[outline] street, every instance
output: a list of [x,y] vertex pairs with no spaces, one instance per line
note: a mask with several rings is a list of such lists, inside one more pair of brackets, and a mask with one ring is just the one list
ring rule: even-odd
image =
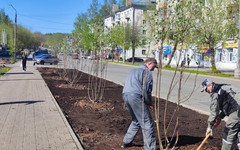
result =
[[[203,80],[207,78],[212,80],[217,83],[231,84],[240,90],[240,80],[236,79],[217,77],[213,76],[199,75],[187,73],[183,73],[182,84],[180,96],[180,104],[184,106],[197,111],[205,114],[209,114],[209,109],[210,99],[209,94],[205,92],[201,92],[201,88],[202,88],[201,84]],[[120,64],[113,63],[109,62],[107,68],[107,74],[106,79],[112,81],[121,85],[124,85],[125,80],[128,74],[135,66]],[[160,98],[167,99],[167,97],[174,73],[174,71],[162,70],[161,87],[157,89],[160,90]],[[168,100],[174,102],[178,101],[179,77],[180,75],[178,71],[173,82],[170,94]],[[79,70],[89,73],[89,67],[88,69],[89,63],[93,60],[82,59],[84,60],[74,60],[70,58],[69,60],[69,64],[67,68],[77,68],[70,64],[74,64],[81,63],[78,66]],[[153,79],[154,83],[153,87],[153,91],[152,93],[155,97],[157,92],[156,93],[157,74],[158,70],[156,68],[153,72]],[[205,70],[201,67],[201,71]]]
[[[202,88],[201,84],[203,80],[207,78],[212,80],[217,83],[233,84],[231,85],[233,85],[240,90],[240,80],[227,78],[216,77],[212,76],[198,75],[194,74],[184,73],[182,81],[181,99],[180,100],[182,105],[184,106],[205,114],[208,114],[209,109],[210,99],[209,94],[205,92],[201,92],[201,88]],[[125,80],[130,70],[137,66],[123,65],[111,63],[108,63],[107,79],[119,84],[124,85]],[[162,76],[160,92],[160,97],[166,99],[167,97],[171,81],[173,77],[174,73],[173,71],[162,70]],[[177,102],[178,98],[178,88],[179,72],[178,72],[173,83],[173,86],[172,91],[169,97],[169,100],[173,102]],[[157,70],[155,69],[153,72],[153,78],[154,82],[153,91],[153,95],[156,95]],[[190,96],[191,92],[193,92],[191,96]],[[195,81],[195,77],[196,79],[196,84]],[[189,95],[190,97],[188,100]]]

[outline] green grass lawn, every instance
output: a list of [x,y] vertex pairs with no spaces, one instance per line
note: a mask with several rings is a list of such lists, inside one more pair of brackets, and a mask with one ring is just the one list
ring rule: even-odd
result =
[[8,72],[11,68],[1,68],[1,75],[3,75]]
[[[220,77],[229,78],[234,78],[234,75],[230,74],[218,73],[214,73],[203,71],[194,70],[188,69],[184,69],[183,72],[196,74],[203,75],[207,75]],[[118,61],[111,62],[113,61],[109,61],[107,62],[114,63],[128,65],[133,65],[133,64],[128,62],[124,63],[122,61],[116,62]],[[161,69],[166,70],[175,71],[175,68],[172,68],[164,67]],[[142,64],[134,64],[134,66],[139,66]],[[181,71],[181,69],[177,69],[177,71]]]
[[[218,73],[214,73],[203,71],[193,70],[189,69],[186,69],[182,71],[184,72],[191,73],[203,75],[207,75],[220,77],[229,78],[234,78],[234,75],[230,74]],[[176,71],[175,70],[175,68],[168,68],[164,67],[161,69],[166,70]],[[181,69],[177,69],[177,71],[181,71]]]

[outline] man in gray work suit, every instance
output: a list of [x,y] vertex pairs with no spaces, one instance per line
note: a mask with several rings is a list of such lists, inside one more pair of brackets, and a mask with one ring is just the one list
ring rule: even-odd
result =
[[229,84],[217,84],[212,81],[208,79],[207,79],[202,82],[202,86],[203,86],[202,92],[205,91],[210,94],[211,101],[210,108],[210,114],[208,120],[208,127],[206,132],[206,136],[209,132],[212,137],[212,129],[218,126],[223,118],[228,115],[228,119],[226,123],[223,135],[222,146],[222,150],[231,150],[233,142],[237,141],[238,147],[240,150],[240,96],[240,92]]
[[152,71],[157,67],[157,63],[156,59],[152,58],[148,58],[143,65],[135,68],[131,70],[125,82],[122,94],[123,94],[123,99],[130,113],[132,120],[132,121],[124,138],[121,147],[123,148],[130,147],[140,127],[142,128],[143,137],[145,150],[155,150],[156,148],[156,142],[153,125],[154,124],[150,113],[150,106],[152,106],[152,99],[151,95],[153,84],[153,80],[151,71]]

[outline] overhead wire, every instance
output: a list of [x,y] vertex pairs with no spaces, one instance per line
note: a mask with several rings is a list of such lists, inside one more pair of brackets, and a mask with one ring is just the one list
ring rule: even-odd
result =
[[73,25],[71,24],[64,23],[52,21],[44,19],[35,18],[27,16],[28,15],[18,14],[21,16],[32,19],[36,20],[45,21],[47,22],[60,24],[65,25]]
[[[31,17],[27,15],[23,14],[18,14],[19,16],[34,20],[41,21],[43,21],[47,23],[52,23],[60,25],[70,26],[73,27],[73,24],[64,23],[60,22],[51,21],[46,19],[42,19],[40,16],[36,17]],[[49,29],[58,30],[62,30],[69,31],[69,27],[68,29],[64,28],[53,28],[49,27],[37,26],[30,26],[30,28],[36,28]],[[42,17],[44,17],[43,15]]]

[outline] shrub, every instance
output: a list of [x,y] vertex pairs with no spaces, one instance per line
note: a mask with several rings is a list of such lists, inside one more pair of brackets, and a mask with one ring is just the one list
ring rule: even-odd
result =
[[164,68],[171,68],[171,66],[169,65],[165,65]]

